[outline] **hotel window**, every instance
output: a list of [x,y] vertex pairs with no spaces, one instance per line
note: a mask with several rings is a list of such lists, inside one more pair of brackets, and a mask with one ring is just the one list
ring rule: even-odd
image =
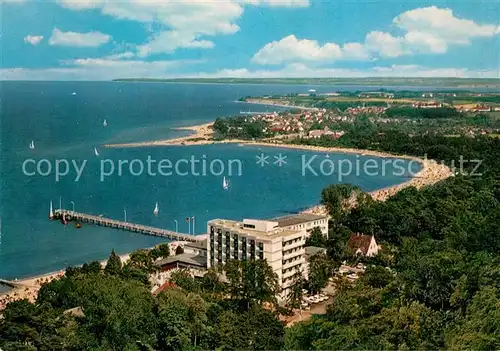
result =
[[247,239],[248,238],[244,237],[242,239],[242,260],[246,260],[247,256]]
[[210,226],[210,234],[212,234],[213,235],[215,231],[213,226]]
[[237,259],[238,247],[238,236],[236,235],[234,235],[233,244],[233,249],[235,253]]
[[255,260],[255,240],[250,240],[250,258],[251,260]]
[[264,254],[261,250],[259,253],[259,259],[263,260],[264,258]]
[[243,224],[243,226],[244,228],[255,229],[255,225],[249,224]]
[[261,252],[264,248],[264,244],[260,242],[259,244],[258,242],[258,247],[260,251],[261,249]]

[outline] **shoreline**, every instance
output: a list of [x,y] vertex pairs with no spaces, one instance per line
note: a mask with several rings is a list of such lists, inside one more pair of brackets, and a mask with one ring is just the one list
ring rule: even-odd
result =
[[[0,279],[0,284],[12,286],[12,288],[4,292],[0,293],[0,316],[2,311],[10,301],[11,302],[22,299],[27,299],[31,302],[35,301],[39,290],[43,284],[50,282],[55,279],[62,277],[65,274],[67,267],[66,268],[48,273],[44,273],[19,279],[13,280]],[[173,242],[168,242],[170,250],[171,256],[175,255],[175,250],[179,244],[183,246],[188,242],[182,241],[171,241]],[[130,259],[131,252],[118,255],[123,265]],[[103,269],[107,263],[107,259],[102,260],[97,260],[101,265]],[[203,234],[199,236],[201,241],[207,236]],[[149,251],[155,247],[143,248]],[[82,265],[78,265],[80,268]]]
[[[454,175],[450,168],[433,160],[424,159],[419,157],[407,155],[398,155],[387,152],[351,148],[333,147],[326,147],[307,145],[289,144],[281,142],[277,140],[259,141],[253,141],[237,139],[223,140],[218,141],[210,139],[213,135],[212,122],[188,127],[182,127],[182,130],[188,130],[194,133],[188,136],[178,138],[143,142],[105,145],[105,147],[114,148],[144,147],[159,146],[184,146],[203,145],[226,144],[236,144],[253,146],[274,147],[289,149],[304,150],[325,153],[344,153],[383,158],[391,158],[404,159],[422,164],[422,169],[410,179],[399,184],[376,190],[369,193],[375,201],[384,201],[391,196],[395,195],[399,191],[405,188],[412,186],[419,188],[434,184]],[[301,212],[306,212],[322,214],[325,213],[324,207],[319,204]]]
[[314,107],[308,107],[296,105],[291,105],[283,104],[272,102],[266,99],[251,99],[247,101],[237,101],[235,102],[246,104],[250,104],[268,106],[273,106],[292,109],[296,109],[312,111],[318,111],[321,109]]
[[[398,192],[410,186],[420,188],[434,184],[454,175],[450,168],[435,161],[408,155],[398,155],[379,151],[337,147],[324,147],[308,145],[286,144],[277,140],[261,141],[240,140],[236,139],[216,141],[211,139],[213,135],[213,122],[193,126],[177,127],[172,129],[189,131],[193,133],[183,137],[161,140],[132,143],[116,144],[108,144],[103,146],[107,148],[126,148],[160,146],[183,146],[225,144],[238,144],[252,146],[274,147],[288,149],[312,151],[324,153],[339,153],[388,158],[407,159],[421,164],[422,168],[416,175],[404,182],[384,188],[375,190],[369,193],[375,201],[384,201]],[[33,302],[42,284],[64,275],[65,269],[53,272],[41,274],[13,281],[3,280],[18,287],[0,294],[0,311],[4,308],[7,302],[24,298]],[[300,212],[305,213],[326,214],[326,208],[321,205],[317,205]],[[131,253],[124,253],[119,256],[123,263],[129,259]],[[182,245],[184,242],[174,241],[168,243],[171,247],[171,252],[175,252],[175,247],[172,251],[172,246]],[[108,260],[102,260],[100,265],[105,265]],[[204,236],[200,235],[200,241]]]

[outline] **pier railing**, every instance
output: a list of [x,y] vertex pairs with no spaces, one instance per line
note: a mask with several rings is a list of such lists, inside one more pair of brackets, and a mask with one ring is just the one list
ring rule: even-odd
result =
[[67,221],[77,221],[89,223],[100,226],[114,228],[147,235],[166,238],[173,240],[195,242],[200,240],[194,235],[180,233],[164,229],[127,222],[84,213],[76,212],[64,209],[59,209],[54,211],[53,216],[54,219],[64,219]]

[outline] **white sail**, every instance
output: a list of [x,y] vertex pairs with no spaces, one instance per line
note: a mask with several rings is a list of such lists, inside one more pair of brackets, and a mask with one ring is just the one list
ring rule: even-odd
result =
[[108,124],[107,125],[107,120],[105,119],[103,123],[103,125],[105,128]]
[[99,152],[98,152],[97,148],[94,147],[94,150],[95,156],[99,156]]
[[54,216],[53,207],[52,201],[50,201],[50,206],[49,217],[51,220]]
[[158,215],[159,211],[159,206],[157,201],[153,212],[155,214],[153,215]]
[[229,188],[229,183],[224,175],[223,180],[223,189],[226,190]]
[[30,144],[29,145],[30,150],[31,149],[35,149],[34,141],[32,140]]
[[77,95],[76,92],[72,92],[71,96],[72,95],[73,96]]

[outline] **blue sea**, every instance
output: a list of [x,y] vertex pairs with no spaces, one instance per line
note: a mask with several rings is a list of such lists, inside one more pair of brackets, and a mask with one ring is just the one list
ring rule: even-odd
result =
[[[163,239],[106,228],[85,225],[80,229],[48,219],[50,200],[57,209],[60,202],[64,208],[121,219],[164,228],[175,229],[176,220],[181,232],[188,233],[187,217],[195,217],[194,235],[206,233],[206,221],[215,218],[241,219],[246,218],[269,218],[296,212],[319,202],[321,189],[330,184],[351,183],[370,191],[406,181],[409,175],[392,176],[392,164],[386,168],[386,175],[372,176],[355,172],[339,180],[339,170],[330,172],[329,165],[344,159],[364,164],[368,157],[339,153],[326,155],[296,150],[232,145],[178,146],[119,149],[104,148],[102,144],[163,139],[180,136],[187,132],[171,129],[211,121],[220,116],[239,115],[240,111],[273,111],[268,107],[234,102],[242,96],[271,94],[300,93],[314,88],[319,92],[374,89],[374,87],[331,87],[325,86],[180,84],[93,82],[2,82],[1,90],[0,157],[0,278],[12,279],[48,272],[93,260],[106,258],[111,250],[123,253],[160,243]],[[172,164],[172,175],[160,174],[157,167],[136,176],[141,162],[146,167],[148,158],[164,164]],[[62,168],[65,159],[71,166],[66,175],[57,180],[53,171],[57,161]],[[115,173],[101,179],[102,162],[115,167]],[[120,176],[117,169],[120,161],[135,162],[132,171],[124,162]],[[194,171],[183,160],[199,160]],[[81,166],[86,161],[79,180],[73,165]],[[227,191],[222,188],[223,175],[229,180],[230,186]],[[266,157],[269,163],[257,164],[257,156]],[[158,216],[152,215],[156,201],[161,209]],[[304,169],[304,162],[312,158],[311,169]],[[410,169],[416,173],[421,165],[413,164]],[[46,176],[36,173],[36,163],[40,169]],[[175,174],[175,164],[179,164],[180,174]],[[94,147],[99,150],[100,156],[94,156]],[[36,149],[28,148],[33,139]],[[276,162],[279,158],[287,162],[280,165]],[[203,163],[207,168],[203,176]],[[108,126],[102,126],[105,118]],[[383,159],[375,159],[379,165]],[[53,168],[48,172],[48,163]]]

